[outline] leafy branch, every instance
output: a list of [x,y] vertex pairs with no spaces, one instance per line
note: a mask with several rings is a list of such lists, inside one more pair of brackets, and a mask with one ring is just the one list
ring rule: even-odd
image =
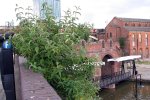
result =
[[[43,6],[42,10],[45,14],[45,18],[43,19],[34,18],[34,15],[30,17],[28,17],[29,14],[27,13],[17,12],[16,17],[17,15],[18,20],[20,20],[20,23],[18,27],[19,29],[13,38],[13,43],[16,49],[17,54],[18,54],[27,58],[28,63],[28,67],[43,74],[44,76],[48,81],[57,91],[64,100],[78,100],[80,99],[85,100],[90,99],[90,100],[95,97],[96,97],[97,88],[95,86],[92,82],[91,78],[93,74],[93,70],[94,66],[88,63],[95,61],[93,59],[89,58],[87,58],[86,54],[83,53],[84,49],[79,47],[77,48],[80,48],[77,53],[76,47],[79,43],[81,39],[89,40],[88,39],[89,35],[91,26],[87,24],[79,24],[75,22],[78,20],[78,14],[80,15],[79,11],[77,10],[80,10],[77,6],[75,11],[73,11],[69,10],[65,12],[65,15],[60,22],[56,22],[54,17],[52,15],[51,9],[46,5],[48,4],[44,3]],[[23,9],[17,6],[16,11],[20,11],[17,9]],[[25,17],[22,17],[21,14],[25,14]],[[29,7],[27,11],[30,10]]]

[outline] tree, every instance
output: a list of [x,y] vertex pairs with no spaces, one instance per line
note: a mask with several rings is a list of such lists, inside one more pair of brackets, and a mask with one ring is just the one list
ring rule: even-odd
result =
[[42,73],[44,76],[48,81],[56,90],[62,98],[62,99],[67,100],[77,100],[81,99],[83,100],[92,99],[97,96],[96,95],[98,88],[93,84],[91,79],[93,74],[93,69],[94,67],[90,62],[94,61],[94,59],[88,58],[84,52],[83,54],[84,49],[81,45],[77,47],[80,48],[77,53],[76,47],[77,43],[78,45],[81,39],[89,40],[88,39],[88,38],[90,31],[90,25],[84,24],[77,24],[76,22],[78,19],[77,14],[81,14],[79,13],[79,9],[80,8],[76,7],[76,11],[73,11],[69,10],[65,12],[66,14],[61,21],[57,22],[55,22],[55,20],[53,16],[51,11],[45,3],[43,5],[43,9],[45,13],[46,18],[43,20],[35,18],[20,18],[18,19],[22,19],[20,24],[18,34],[17,32],[13,38],[13,43],[15,47],[17,54],[18,54],[27,58],[28,67],[33,69],[35,71]]

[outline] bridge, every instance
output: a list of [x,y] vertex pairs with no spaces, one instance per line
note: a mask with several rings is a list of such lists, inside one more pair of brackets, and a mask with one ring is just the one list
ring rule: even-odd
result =
[[[113,62],[111,61],[116,62],[122,62],[121,69],[121,71],[118,71],[108,75],[97,77],[94,79],[94,83],[99,85],[100,88],[104,88],[110,85],[115,84],[124,80],[126,80],[130,78],[132,77],[130,76],[134,76],[138,75],[138,73],[136,69],[135,63],[135,59],[141,58],[141,55],[133,55],[129,56],[126,56],[112,59],[108,59],[107,62]],[[129,70],[125,70],[125,62],[130,63],[128,62],[132,62],[132,65],[130,65],[130,69],[132,70],[127,69]]]
[[113,84],[117,84],[117,83],[128,79],[132,77],[130,76],[132,76],[130,71],[126,72],[121,71],[119,72],[113,73],[112,75],[108,76],[104,77],[106,78],[102,77],[99,77],[95,78],[94,83],[99,85],[100,88],[105,88],[110,85]]
[[120,57],[120,52],[118,46],[119,48],[119,46],[118,42],[113,42],[113,46],[110,45],[110,41],[105,41],[105,46],[103,46],[103,40],[99,40],[98,42],[93,42],[85,43],[85,45],[84,45],[86,49],[88,57],[97,57],[97,61],[101,61],[105,62],[105,65],[103,65],[100,67],[101,66],[96,66],[95,69],[94,79],[98,77],[104,78],[102,77],[110,76],[114,73],[120,71],[121,71],[120,68],[120,64],[118,63],[108,63],[107,60],[108,59],[119,57]]
[[129,79],[132,75],[131,76],[131,72],[128,72],[124,73],[126,72],[122,73],[118,73],[117,71],[116,75],[113,76],[105,79],[101,79],[100,82],[100,87],[103,88],[109,85],[118,83],[119,82]]

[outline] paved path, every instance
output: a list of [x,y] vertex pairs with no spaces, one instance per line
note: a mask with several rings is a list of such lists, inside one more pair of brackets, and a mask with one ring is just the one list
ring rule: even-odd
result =
[[6,98],[2,84],[1,78],[1,74],[0,77],[0,100],[6,100]]
[[[21,57],[18,58],[18,56],[16,57],[15,55],[15,63],[14,67],[15,75],[15,79],[16,95],[16,100],[61,100],[61,99],[52,87],[52,86],[48,84],[48,83],[42,75],[34,72],[31,70],[25,68],[24,65],[25,59]],[[1,73],[0,76],[0,100],[6,100],[6,98],[2,84],[1,77]]]
[[138,74],[141,74],[142,78],[142,80],[150,81],[150,65],[138,64],[136,64],[137,68]]
[[21,100],[61,100],[61,99],[52,87],[52,85],[51,87],[41,74],[35,73],[31,70],[25,68],[24,65],[24,59],[22,58],[19,59],[20,65],[21,81],[22,97],[23,99]]

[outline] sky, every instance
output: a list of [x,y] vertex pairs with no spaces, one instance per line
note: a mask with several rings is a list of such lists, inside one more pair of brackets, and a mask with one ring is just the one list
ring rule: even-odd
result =
[[[77,6],[81,8],[81,12],[80,10],[81,16],[80,15],[79,18],[81,23],[85,23],[83,22],[89,23],[94,25],[94,28],[105,28],[105,27],[112,19],[112,18],[116,16],[116,17],[135,18],[139,18],[150,19],[150,0],[61,0],[61,5],[62,15],[65,15],[62,13],[68,9],[74,9],[74,6]],[[0,25],[5,25],[5,22],[14,20],[14,22],[16,21],[14,8],[15,10],[15,5],[18,4],[23,7],[31,6],[32,4],[32,0],[1,0],[0,7],[0,14],[1,12],[0,19]]]

